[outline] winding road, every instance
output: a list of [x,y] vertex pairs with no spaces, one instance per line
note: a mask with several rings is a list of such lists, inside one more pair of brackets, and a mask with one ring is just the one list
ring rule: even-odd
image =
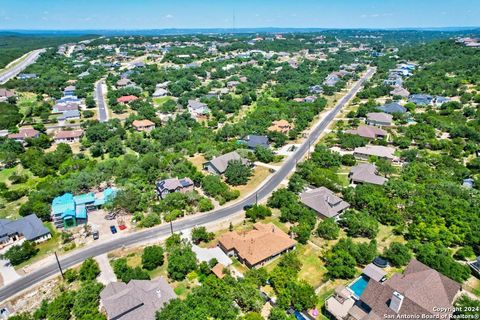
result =
[[[204,214],[184,218],[173,223],[173,227],[174,231],[178,231],[191,228],[195,226],[208,224],[217,221],[221,221],[242,210],[244,206],[255,203],[256,199],[260,200],[268,196],[288,175],[295,167],[298,161],[302,159],[311,145],[314,145],[322,133],[333,120],[340,111],[358,92],[361,88],[364,82],[372,76],[375,72],[375,68],[370,68],[360,80],[349,91],[325,117],[325,118],[314,127],[310,135],[293,154],[289,157],[278,171],[273,174],[269,180],[265,183],[254,193],[241,200],[233,205]],[[170,233],[170,225],[166,224],[160,226],[126,235],[110,241],[82,249],[60,258],[60,262],[63,269],[76,265],[88,258],[98,256],[119,248],[169,235]],[[43,280],[59,272],[56,264],[52,263],[44,266],[30,273],[10,284],[0,289],[0,302],[30,287],[38,284]]]
[[[17,64],[12,67],[0,72],[0,84],[3,84],[7,82],[16,76],[30,65],[34,63],[40,55],[42,53],[46,50],[44,49],[40,49],[29,52],[23,60]],[[21,59],[24,57],[20,58]]]

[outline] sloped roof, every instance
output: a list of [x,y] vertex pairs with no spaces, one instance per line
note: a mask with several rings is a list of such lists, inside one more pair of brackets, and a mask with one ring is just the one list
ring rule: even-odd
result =
[[391,147],[380,146],[374,145],[368,145],[364,147],[358,147],[354,149],[354,153],[371,156],[375,156],[383,158],[391,159],[395,159],[394,152],[395,152],[395,148]]
[[249,148],[256,148],[257,146],[261,146],[267,148],[268,148],[268,138],[267,136],[253,135],[249,135],[245,137],[245,139],[246,143]]
[[228,250],[235,249],[239,256],[243,259],[247,261],[250,265],[254,265],[262,261],[278,254],[296,245],[296,241],[290,238],[288,234],[287,234],[271,223],[268,224],[256,223],[253,230],[247,232],[239,233],[233,231],[223,234],[219,239],[219,243]]
[[215,158],[208,162],[211,165],[220,173],[224,173],[226,170],[230,161],[236,160],[240,160],[244,163],[246,163],[246,160],[241,157],[235,150],[231,152]]
[[120,282],[109,283],[100,293],[100,297],[109,319],[124,320],[154,320],[156,311],[161,309],[171,300],[176,298],[174,291],[162,276],[154,280],[132,280],[127,284]]
[[362,163],[352,168],[350,172],[350,176],[353,181],[369,183],[379,185],[385,184],[388,180],[381,176],[377,175],[377,169],[375,165],[367,163]]
[[372,263],[370,263],[363,269],[362,273],[369,277],[371,279],[375,281],[379,282],[386,276],[386,272]]
[[357,129],[346,130],[345,133],[355,135],[357,135],[365,138],[374,139],[378,136],[384,136],[388,135],[386,131],[380,128],[373,126],[360,125]]
[[151,121],[147,119],[143,120],[134,120],[132,124],[135,128],[139,128],[146,127],[154,126],[155,124]]
[[373,112],[367,114],[367,119],[371,121],[389,123],[391,123],[393,119],[393,116],[389,114],[382,112]]
[[55,133],[54,139],[61,139],[74,138],[78,138],[82,136],[83,134],[83,130],[62,130]]
[[36,130],[32,128],[20,128],[18,133],[13,133],[8,135],[8,138],[15,139],[20,139],[33,138],[39,134],[39,131]]
[[396,102],[391,102],[393,103],[386,104],[382,106],[377,108],[379,110],[389,114],[398,113],[403,113],[407,112],[407,109],[398,103]]
[[50,234],[49,229],[45,227],[40,219],[34,213],[16,220],[4,219],[0,219],[0,237],[16,234],[14,233],[22,234],[26,240],[33,240],[45,235]]
[[350,206],[350,204],[334,194],[332,191],[324,187],[322,187],[315,189],[306,191],[300,194],[300,200],[303,204],[319,213],[324,216],[328,218],[334,217]]
[[398,314],[403,315],[426,315],[424,314],[439,315],[443,314],[438,309],[443,307],[448,308],[452,308],[452,304],[456,295],[461,288],[460,284],[448,278],[431,268],[414,259],[409,264],[403,274],[395,274],[389,279],[382,284],[374,281],[369,281],[367,286],[361,297],[361,301],[368,305],[371,309],[370,315],[397,315],[394,311],[389,308],[389,303],[392,296],[395,291],[404,296],[404,299]]

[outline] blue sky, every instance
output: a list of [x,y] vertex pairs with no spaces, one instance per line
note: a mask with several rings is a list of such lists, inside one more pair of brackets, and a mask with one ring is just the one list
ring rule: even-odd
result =
[[466,26],[480,26],[480,0],[239,0],[235,1],[231,0],[107,0],[0,0],[0,29],[35,29],[39,30],[52,29],[145,29],[178,28],[232,28],[232,17],[235,10],[236,27],[299,27],[364,28],[431,27]]

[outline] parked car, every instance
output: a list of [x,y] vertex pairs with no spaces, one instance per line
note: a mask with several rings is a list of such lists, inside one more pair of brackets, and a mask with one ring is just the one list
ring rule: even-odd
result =
[[110,228],[112,234],[116,234],[117,232],[117,230],[115,226],[113,225],[111,225]]
[[98,240],[99,238],[99,231],[94,231],[92,234],[92,236],[94,240]]
[[126,225],[119,225],[119,229],[121,230],[125,230],[127,228]]

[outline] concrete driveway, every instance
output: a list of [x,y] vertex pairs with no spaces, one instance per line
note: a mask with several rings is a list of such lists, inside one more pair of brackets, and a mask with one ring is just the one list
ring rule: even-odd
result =
[[7,260],[0,260],[0,273],[3,279],[3,285],[7,285],[13,282],[14,282],[21,277],[10,264],[11,263]]
[[98,281],[103,284],[106,285],[112,282],[116,282],[118,280],[117,279],[111,266],[108,259],[107,254],[102,254],[102,255],[95,257],[95,259],[98,263],[101,271],[100,275],[97,278]]

